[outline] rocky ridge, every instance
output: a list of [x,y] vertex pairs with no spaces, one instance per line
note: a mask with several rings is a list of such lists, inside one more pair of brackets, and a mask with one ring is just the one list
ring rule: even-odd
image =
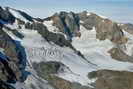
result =
[[[80,13],[67,12],[63,12],[57,13],[52,16],[45,19],[37,20],[33,18],[24,12],[10,8],[9,7],[4,9],[1,6],[0,11],[0,65],[0,88],[5,89],[14,89],[14,87],[10,85],[17,83],[18,82],[24,83],[23,82],[27,81],[27,77],[31,75],[30,74],[29,72],[34,73],[33,71],[37,72],[37,74],[32,76],[34,76],[38,80],[40,80],[36,82],[42,81],[38,78],[43,78],[44,80],[48,82],[49,83],[44,82],[42,83],[49,85],[49,89],[51,89],[51,87],[55,89],[132,89],[132,72],[130,71],[102,70],[102,69],[94,71],[95,72],[88,72],[88,78],[90,78],[90,74],[92,79],[97,78],[95,82],[91,84],[88,84],[88,86],[81,85],[78,81],[75,82],[69,81],[63,78],[58,76],[58,74],[66,72],[65,69],[74,74],[75,76],[75,74],[69,67],[71,66],[66,66],[65,62],[56,62],[56,61],[52,59],[52,61],[34,62],[29,63],[29,59],[27,59],[26,46],[22,45],[23,41],[22,42],[15,39],[13,38],[15,37],[24,40],[27,33],[25,35],[25,31],[30,32],[34,31],[40,34],[41,37],[46,40],[49,44],[49,45],[53,45],[53,43],[62,48],[67,47],[73,50],[75,54],[87,61],[87,63],[94,64],[90,62],[89,61],[83,53],[77,50],[72,44],[73,38],[82,36],[82,32],[81,31],[80,26],[84,26],[86,29],[90,31],[95,27],[96,37],[99,41],[103,41],[108,40],[113,44],[113,47],[107,51],[112,59],[115,60],[123,62],[128,62],[132,63],[133,56],[128,54],[125,50],[130,46],[128,42],[133,41],[125,35],[125,31],[131,34],[132,34],[132,25],[130,24],[120,24],[112,21],[107,18],[104,18],[93,13],[89,13],[85,11]],[[34,83],[30,83],[29,89],[38,89],[47,88],[42,85],[41,83],[37,83],[37,87]],[[22,17],[27,19],[23,21],[23,19],[13,15],[13,11],[19,13]],[[26,68],[29,64],[34,69],[31,71],[27,71]],[[50,26],[53,26],[57,28],[55,29],[49,30]],[[52,24],[48,25],[45,23],[52,22]],[[24,29],[24,33],[20,32]],[[14,29],[14,23],[16,24]],[[68,58],[69,56],[64,55]],[[74,54],[71,56],[74,56],[75,58]],[[23,89],[27,89],[29,88],[25,88]],[[121,82],[117,82],[120,81],[121,79]],[[10,26],[11,24],[12,28]],[[10,35],[13,34],[13,36]],[[16,89],[18,88],[17,86]]]

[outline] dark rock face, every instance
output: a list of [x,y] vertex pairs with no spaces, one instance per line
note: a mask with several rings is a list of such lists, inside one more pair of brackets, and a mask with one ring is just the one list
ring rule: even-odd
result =
[[96,74],[97,79],[96,82],[96,87],[95,85],[96,89],[133,89],[133,84],[132,86],[133,80],[133,73],[131,72],[122,71],[118,71],[104,70],[100,70],[95,72]]
[[58,62],[54,62],[50,61],[52,62],[45,62],[37,63],[33,63],[33,66],[36,71],[37,71],[38,75],[46,80],[49,80],[51,76],[51,74],[57,74],[60,67],[65,65],[61,64],[63,63]]
[[125,26],[123,25],[121,25],[119,26],[118,23],[116,23],[108,19],[103,18],[95,14],[91,13],[90,12],[88,16],[87,14],[89,13],[85,11],[81,13],[79,13],[80,20],[83,21],[81,24],[82,25],[87,29],[90,30],[94,27],[95,27],[96,33],[96,38],[100,40],[101,41],[108,39],[109,40],[114,44],[116,45],[116,47],[111,49],[108,51],[113,59],[115,59],[121,61],[130,61],[130,62],[132,61],[132,57],[131,57],[125,53],[124,54],[123,48],[119,47],[123,45],[126,48],[125,44],[127,43],[128,39],[129,38],[125,37],[122,29],[124,28],[120,27],[121,26]]
[[116,59],[120,61],[131,62],[133,62],[133,57],[128,55],[124,52],[122,52],[124,51],[119,48],[112,48],[112,49],[108,51],[113,59]]
[[85,12],[79,13],[80,20],[84,22],[80,24],[82,25],[89,30],[89,29],[91,30],[94,26],[96,29],[96,33],[97,31],[96,35],[97,39],[102,40],[108,39],[112,41],[114,43],[119,44],[123,44],[127,42],[126,38],[124,38],[124,35],[121,29],[117,24],[117,23],[110,21],[112,20],[102,18],[99,16],[93,13],[90,13],[90,15],[87,15],[88,12],[84,11]]
[[15,89],[15,88],[11,86],[0,80],[0,89]]
[[53,33],[47,30],[47,28],[41,23],[37,23],[33,22],[35,23],[30,24],[32,23],[27,23],[25,24],[25,28],[35,30],[37,30],[39,34],[41,34],[43,38],[47,40],[49,43],[50,41],[62,47],[64,46],[69,47],[75,51],[75,53],[85,59],[83,55],[73,47],[70,41],[65,39],[64,35],[57,33]]
[[7,59],[0,58],[0,65],[1,63],[0,70],[1,70],[0,73],[0,77],[1,81],[10,83],[14,83],[15,80],[16,82],[16,77],[13,71],[9,66],[8,61]]
[[96,30],[97,34],[96,32],[96,37],[101,40],[103,40],[108,39],[114,43],[119,44],[123,44],[127,42],[127,40],[124,36],[123,32],[122,31],[117,24],[109,20],[103,20],[103,22],[101,22],[96,26]]
[[79,20],[79,16],[76,14],[72,12],[69,13],[65,12],[60,12],[59,14],[57,13],[53,15],[54,16],[47,18],[49,19],[44,19],[47,20],[51,19],[52,21],[53,19],[54,24],[53,22],[54,27],[55,25],[58,29],[59,27],[60,32],[62,32],[66,34],[68,38],[68,40],[72,40],[70,39],[74,36],[80,36],[81,35],[79,31],[80,29]]
[[18,45],[19,42],[14,41],[7,33],[3,31],[3,27],[4,28],[13,32],[13,33],[21,38],[23,38],[22,35],[21,35],[16,31],[18,30],[12,30],[4,25],[5,24],[10,23],[10,24],[14,23],[16,18],[9,12],[8,8],[3,9],[3,8],[0,7],[0,48],[4,51],[0,51],[0,89],[14,89],[13,87],[8,84],[11,83],[16,83],[18,81],[24,81],[23,77],[24,77],[23,75],[25,71],[24,72],[25,68],[24,67],[26,62],[21,62],[26,59],[24,57],[24,51],[22,54],[22,46],[21,48],[19,43]]
[[131,34],[133,34],[133,24],[120,24],[120,26],[119,24],[120,28],[130,33]]
[[72,83],[68,81],[63,79],[56,76],[51,76],[50,84],[56,88],[57,89],[94,89],[87,86],[83,86],[77,83]]
[[[7,8],[6,6],[7,10],[11,9],[19,13],[26,19],[29,21],[33,22],[33,18],[29,15],[26,13],[22,11],[18,10],[8,7]],[[17,19],[18,19],[18,18],[17,17]]]
[[21,79],[25,76],[23,76],[25,63],[27,61],[23,62],[21,61],[25,60],[24,57],[24,52],[21,51],[23,50],[19,48],[17,43],[13,40],[11,40],[13,39],[1,29],[0,30],[0,48],[3,49],[3,52],[0,52],[0,65],[1,63],[0,70],[0,80],[6,83],[15,83],[17,81],[24,81]]
[[[1,29],[3,28],[7,30],[12,32],[15,36],[21,39],[25,37],[20,33],[20,31],[19,33],[17,29],[12,29],[8,27],[5,25],[3,25],[3,27]],[[19,27],[18,29],[20,29]]]
[[16,46],[14,42],[8,35],[9,34],[6,34],[1,28],[0,33],[0,44],[1,42],[0,47],[4,49],[4,53],[8,56],[6,57],[12,58],[12,59],[14,62],[18,62],[17,55],[17,53],[15,49],[16,49]]
[[53,74],[58,74],[59,69],[63,66],[65,66],[65,65],[59,62],[54,62],[50,61],[52,62],[45,62],[37,63],[33,63],[33,66],[36,71],[40,77],[41,77],[48,81],[51,85],[57,89],[91,89],[91,88],[84,86],[81,85],[77,83],[72,83],[68,81],[58,77]]
[[26,23],[25,28],[30,29],[37,30],[39,34],[40,33],[42,36],[43,37],[48,41],[51,41],[60,46],[67,46],[71,48],[73,48],[69,41],[67,41],[63,35],[56,33],[49,32],[45,26],[41,23],[35,23],[29,24],[31,23]]
[[82,21],[84,22],[80,24],[83,25],[86,29],[90,30],[100,22],[104,19],[102,18],[97,15],[93,13],[90,13],[90,15],[87,15],[88,12],[84,11],[84,12],[78,14],[80,18],[81,22]]
[[34,18],[35,20],[39,22],[43,22],[44,20],[45,19],[38,18]]
[[17,18],[16,20],[17,20],[18,25],[24,25],[25,23],[25,22]]
[[[17,64],[18,63],[17,54],[15,50],[15,46],[10,37],[5,33],[4,34],[4,30],[3,32],[1,28],[0,33],[0,48],[4,49],[4,54],[0,52],[0,80],[6,83],[15,83],[18,79],[19,81],[19,79],[21,75],[20,71]],[[6,89],[7,86],[3,85],[0,86],[5,87],[4,89]]]
[[29,21],[33,22],[33,18],[29,15],[26,13],[22,11],[18,10],[19,13]]
[[[3,10],[1,6],[0,8],[0,23],[4,23],[5,22],[8,23],[14,23],[15,21],[15,17],[7,10],[9,9],[4,10],[4,8]],[[3,21],[4,21],[4,22],[3,22]]]

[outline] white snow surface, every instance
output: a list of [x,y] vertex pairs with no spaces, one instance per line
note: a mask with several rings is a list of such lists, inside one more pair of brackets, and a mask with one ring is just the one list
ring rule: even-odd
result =
[[64,36],[67,40],[67,35],[59,31],[59,29],[55,26],[53,26],[53,20],[48,20],[50,21],[44,21],[43,23],[47,28],[50,32],[56,33],[64,35]]
[[12,24],[10,24],[8,23],[4,25],[6,26],[13,30],[14,29],[18,29],[19,25],[18,27],[18,23],[16,19],[15,22]]
[[97,15],[104,19],[108,19],[108,17],[101,15]]
[[[66,65],[70,70],[67,70],[56,75],[66,80],[73,82],[77,82],[83,85],[87,85],[90,83],[95,82],[96,79],[92,79],[92,80],[88,78],[88,73],[96,70],[103,69],[116,70],[121,71],[125,70],[126,71],[133,71],[133,65],[132,63],[124,62],[120,62],[111,58],[109,54],[106,52],[114,46],[109,40],[101,41],[97,40],[96,37],[96,33],[95,28],[94,26],[93,30],[88,30],[81,26],[81,32],[82,36],[79,38],[73,38],[73,42],[72,43],[75,48],[79,50],[84,54],[88,61],[87,61],[76,54],[73,50],[68,47],[61,47],[51,42],[48,43],[37,31],[29,29],[25,29],[24,26],[21,30],[19,29],[18,31],[25,36],[23,37],[25,38],[21,39],[17,38],[15,35],[8,31],[6,31],[13,39],[21,42],[22,46],[24,46],[26,53],[28,61],[30,65],[34,62],[51,61],[55,61],[60,62]],[[29,89],[29,84],[31,84],[31,83],[37,86],[38,87],[37,83],[35,83],[40,81],[36,80],[36,74],[34,71],[34,69],[28,68],[27,68],[32,74],[32,75],[28,77],[28,78],[24,83],[25,87]],[[51,22],[45,22],[45,23],[47,26],[49,30],[51,25]],[[89,60],[92,63],[97,65],[98,66],[91,65],[93,64],[88,63]],[[20,84],[21,86],[21,83],[17,83],[16,86]],[[51,29],[54,29],[52,26]]]
[[87,12],[87,16],[90,16],[92,14],[89,12]]
[[[22,46],[24,46],[26,52],[27,58],[29,62],[30,66],[33,62],[51,61],[55,61],[60,62],[66,65],[71,71],[67,71],[64,73],[59,73],[59,75],[58,76],[69,81],[74,82],[78,82],[83,85],[89,85],[87,84],[93,81],[89,79],[88,79],[87,75],[89,74],[87,73],[95,70],[95,68],[85,60],[76,54],[73,50],[68,47],[61,47],[51,42],[49,44],[37,31],[33,30],[27,29],[22,28],[24,29],[18,30],[22,35],[23,33],[24,37],[23,39],[20,39],[13,35],[11,32],[7,31],[8,34],[15,40],[17,40],[21,42]],[[30,69],[31,73],[33,73]],[[26,82],[29,80],[25,81]]]
[[56,33],[60,32],[59,31],[59,29],[57,27],[53,26],[53,21],[51,20],[49,21],[44,21],[43,24],[47,27],[49,31]]
[[29,22],[26,18],[21,15],[18,11],[11,8],[9,8],[10,13],[17,18],[23,21],[28,22]]
[[128,42],[126,43],[126,47],[125,54],[126,52],[129,56],[133,56],[133,35],[123,30],[124,34],[128,39]]
[[80,19],[80,23],[83,24],[85,22],[81,20]]
[[85,29],[82,25],[81,28],[81,38],[73,38],[73,43],[72,41],[73,46],[79,50],[84,54],[88,61],[90,61],[92,63],[96,64],[98,67],[98,69],[106,69],[110,70],[125,71],[123,70],[128,71],[133,71],[132,68],[133,68],[133,64],[131,63],[125,62],[121,62],[111,58],[109,54],[108,55],[109,48],[110,50],[113,46],[114,48],[114,46],[111,41],[107,40],[103,41],[98,41],[100,40],[96,39],[96,33],[95,28],[94,26],[93,30],[89,30]]

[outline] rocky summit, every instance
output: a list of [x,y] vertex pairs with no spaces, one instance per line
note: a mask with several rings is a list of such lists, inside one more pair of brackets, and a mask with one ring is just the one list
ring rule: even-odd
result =
[[133,81],[133,25],[129,23],[127,24],[120,23],[113,21],[106,17],[90,12],[84,11],[79,13],[69,12],[62,11],[54,14],[46,18],[35,18],[29,15],[23,11],[8,7],[0,7],[0,89],[133,89],[132,83]]

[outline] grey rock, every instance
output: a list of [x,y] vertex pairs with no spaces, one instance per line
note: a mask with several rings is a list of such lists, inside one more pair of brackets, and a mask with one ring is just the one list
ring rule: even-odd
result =
[[87,14],[89,12],[85,11],[82,11],[84,12],[78,13],[78,14],[80,18],[81,22],[82,21],[84,22],[80,24],[83,25],[86,29],[91,30],[92,28],[98,26],[96,25],[104,19],[99,16],[93,13],[90,13],[89,17]]
[[70,82],[61,78],[59,78],[59,77],[54,75],[54,74],[58,74],[58,72],[60,68],[65,66],[65,65],[59,62],[55,62],[51,61],[52,62],[45,62],[37,63],[33,63],[33,66],[36,71],[38,75],[39,76],[44,79],[48,81],[50,85],[51,84],[54,88],[59,89],[93,89],[87,86],[82,86],[81,84],[74,82]]
[[132,83],[133,81],[133,73],[131,72],[123,71],[119,71],[105,70],[99,70],[95,72],[97,76],[96,77],[97,79],[95,85],[96,89],[132,89],[133,87]]
[[121,29],[122,29],[126,31],[131,34],[133,34],[133,24],[127,23],[129,24],[121,24],[119,25]]
[[31,24],[29,23],[25,24],[25,26],[27,29],[31,29],[39,31],[37,32],[40,33],[42,36],[43,37],[48,41],[51,41],[60,46],[66,46],[72,48],[73,48],[70,42],[67,40],[65,38],[62,34],[54,33],[48,31],[46,27],[47,26],[45,26],[41,23],[35,23],[35,22]]
[[69,13],[65,12],[59,12],[61,13],[57,13],[47,19],[44,20],[53,20],[54,23],[52,24],[55,26],[60,30],[58,31],[65,33],[67,36],[69,41],[70,40],[71,42],[72,37],[75,36],[80,36],[81,35],[79,31],[80,30],[79,17],[78,15],[72,12]]
[[6,9],[5,11],[1,6],[0,8],[0,20],[4,21],[8,23],[14,23],[15,21],[15,17],[9,12],[7,8]]
[[16,89],[14,87],[0,80],[0,89]]
[[129,62],[133,62],[133,57],[126,54],[124,51],[117,47],[118,48],[113,48],[108,51],[108,54],[109,52],[112,58],[120,61]]

